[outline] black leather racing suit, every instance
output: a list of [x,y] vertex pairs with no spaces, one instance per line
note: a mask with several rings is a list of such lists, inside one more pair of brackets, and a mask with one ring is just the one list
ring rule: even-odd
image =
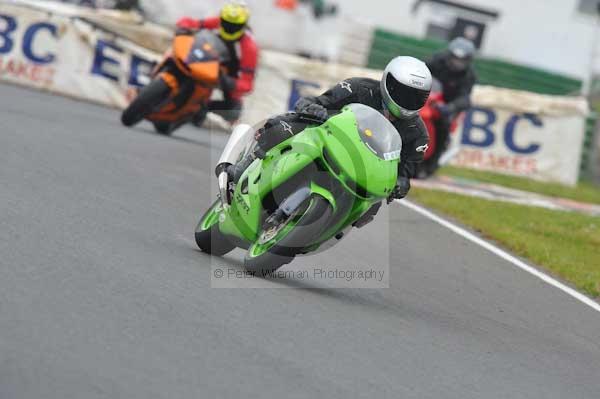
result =
[[467,109],[471,106],[470,97],[471,92],[476,82],[476,73],[471,65],[466,70],[456,72],[451,70],[448,66],[448,61],[449,53],[445,52],[434,55],[426,64],[431,72],[433,77],[442,83],[444,99],[453,114],[461,112]]
[[[337,113],[345,106],[352,103],[358,103],[366,105],[383,112],[383,101],[379,81],[366,78],[350,78],[341,82],[317,97],[307,99],[326,108],[330,114]],[[391,122],[397,130],[402,139],[401,161],[399,165],[399,177],[412,178],[416,171],[416,165],[422,161],[429,139],[426,127],[418,114],[409,119],[396,119]]]
[[470,94],[476,82],[476,75],[472,65],[463,71],[452,71],[448,66],[448,60],[451,55],[447,52],[443,52],[435,55],[426,64],[431,72],[433,77],[439,81],[442,85],[443,94],[447,109],[447,115],[436,122],[437,141],[435,152],[429,162],[429,173],[433,173],[437,169],[439,160],[441,156],[445,151],[449,142],[450,126],[453,119],[457,114],[471,107]]

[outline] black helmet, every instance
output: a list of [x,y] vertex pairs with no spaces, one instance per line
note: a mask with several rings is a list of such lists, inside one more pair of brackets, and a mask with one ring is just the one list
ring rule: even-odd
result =
[[448,51],[449,55],[447,61],[448,66],[452,71],[459,72],[466,70],[470,65],[475,54],[476,49],[473,43],[467,39],[462,37],[458,37],[449,42]]

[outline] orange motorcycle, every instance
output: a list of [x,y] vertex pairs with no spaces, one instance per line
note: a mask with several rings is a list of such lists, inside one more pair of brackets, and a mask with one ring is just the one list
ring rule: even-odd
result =
[[211,31],[204,30],[199,32],[183,31],[178,32],[173,41],[172,49],[154,70],[151,83],[140,90],[137,96],[123,112],[121,118],[123,125],[130,127],[145,119],[153,123],[157,132],[164,134],[170,134],[180,126],[193,120],[195,116],[205,112],[213,91],[219,84],[220,73],[225,73],[221,66],[229,60],[229,51],[221,39]]

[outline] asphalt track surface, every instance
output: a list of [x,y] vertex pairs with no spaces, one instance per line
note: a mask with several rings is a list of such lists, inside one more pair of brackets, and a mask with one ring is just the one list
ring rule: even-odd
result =
[[[390,289],[331,289],[311,281],[273,281],[269,286],[288,289],[211,289],[211,258],[196,250],[191,234],[199,217],[211,200],[213,159],[223,144],[224,136],[186,128],[173,139],[151,133],[148,124],[129,131],[119,125],[117,111],[8,86],[0,87],[0,398],[274,398],[598,398],[600,387],[600,315],[592,309],[412,211],[396,204],[389,208],[389,223],[380,221],[350,244],[310,257],[315,264],[389,257],[391,265]],[[237,252],[220,263],[239,270],[242,253]],[[393,237],[389,254],[374,253],[389,236]]]

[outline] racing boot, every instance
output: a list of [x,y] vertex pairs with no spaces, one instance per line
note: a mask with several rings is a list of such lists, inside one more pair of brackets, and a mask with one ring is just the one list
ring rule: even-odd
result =
[[201,128],[205,121],[207,117],[208,112],[208,108],[209,107],[205,106],[193,116],[192,121],[191,121],[193,125],[199,128]]

